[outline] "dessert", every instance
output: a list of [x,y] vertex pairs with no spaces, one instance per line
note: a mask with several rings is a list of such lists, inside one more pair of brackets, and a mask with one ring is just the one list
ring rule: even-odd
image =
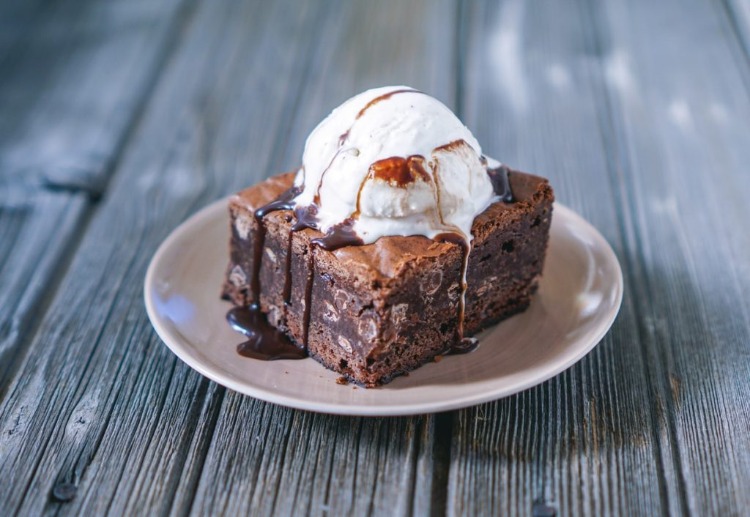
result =
[[307,141],[300,170],[271,178],[230,198],[231,227],[230,258],[223,295],[237,306],[227,314],[231,324],[250,338],[237,349],[241,354],[263,359],[311,357],[354,382],[369,387],[380,385],[445,353],[465,352],[477,345],[472,334],[528,307],[542,270],[552,212],[553,192],[546,179],[515,171],[483,155],[477,141],[448,108],[422,92],[406,87],[388,87],[366,91],[338,107],[313,131]]

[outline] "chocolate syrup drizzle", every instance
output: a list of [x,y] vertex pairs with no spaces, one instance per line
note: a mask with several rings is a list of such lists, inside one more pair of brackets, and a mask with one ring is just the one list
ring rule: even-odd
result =
[[423,92],[415,89],[409,88],[405,88],[392,91],[381,95],[373,99],[366,104],[358,113],[355,119],[356,120],[360,118],[372,107],[382,101],[388,99],[394,95],[402,93],[414,93],[423,94]]
[[[264,219],[269,213],[280,210],[294,211],[296,221],[289,230],[287,253],[285,261],[285,280],[282,294],[286,313],[291,305],[292,277],[291,270],[294,233],[307,228],[319,230],[317,215],[323,178],[348,140],[351,127],[339,137],[339,148],[326,169],[322,172],[312,205],[305,207],[296,206],[294,200],[302,191],[302,187],[294,186],[281,194],[277,199],[257,209],[254,213],[256,228],[253,243],[253,268],[250,287],[253,302],[248,306],[232,308],[227,314],[227,319],[232,328],[246,335],[249,339],[237,346],[239,355],[264,360],[301,359],[306,357],[310,326],[316,247],[330,252],[345,246],[364,245],[363,240],[354,232],[354,225],[360,214],[360,197],[366,181],[371,178],[378,178],[403,186],[419,179],[430,181],[430,177],[424,169],[424,157],[417,155],[406,157],[392,157],[373,163],[359,188],[355,212],[348,218],[329,229],[323,237],[312,239],[307,254],[307,274],[304,297],[302,349],[294,344],[288,336],[269,323],[266,315],[261,311],[260,298],[261,289],[260,277],[266,232]],[[447,231],[436,236],[435,240],[459,245],[462,250],[461,294],[458,309],[458,341],[447,350],[445,354],[460,354],[470,352],[478,346],[476,338],[464,337],[466,274],[471,246],[466,237],[460,232],[447,227]],[[492,183],[494,191],[501,201],[509,203],[514,201],[508,178],[508,169],[505,165],[495,168],[487,168],[487,159],[482,155],[481,160]],[[423,93],[410,88],[389,92],[370,101],[356,116],[355,121],[362,117],[367,110],[379,102],[399,93]],[[440,147],[435,150],[450,150],[453,146],[466,143],[460,140]],[[435,194],[440,208],[439,182],[435,181]],[[439,210],[440,219],[443,224],[443,217]]]
[[[266,228],[263,219],[269,213],[280,210],[290,210],[294,208],[293,200],[301,192],[301,188],[295,186],[282,193],[277,199],[255,211],[256,228],[253,243],[253,269],[251,277],[251,285],[252,303],[245,307],[235,307],[228,312],[226,317],[231,327],[247,336],[248,340],[238,345],[237,350],[240,355],[262,360],[301,359],[307,356],[306,351],[296,346],[285,334],[269,323],[266,315],[262,312],[260,302],[260,269],[265,242]],[[284,299],[287,306],[291,290],[290,270],[291,266],[291,235],[286,263],[287,273],[284,289]]]
[[343,133],[339,136],[338,143],[338,148],[325,170],[321,174],[314,197],[313,204],[320,205],[320,191],[326,174],[333,164],[336,159],[344,149],[347,142],[351,131],[358,120],[371,108],[382,101],[388,99],[397,94],[404,93],[411,93],[424,94],[421,91],[413,89],[399,89],[381,95],[368,102],[357,114],[351,126]]
[[509,170],[507,166],[501,163],[498,168],[488,168],[487,157],[483,156],[480,159],[487,172],[493,186],[494,193],[499,197],[500,201],[507,203],[511,203],[515,201],[509,181]]

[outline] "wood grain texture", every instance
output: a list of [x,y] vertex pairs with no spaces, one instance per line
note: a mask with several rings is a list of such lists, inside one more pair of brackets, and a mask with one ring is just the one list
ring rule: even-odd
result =
[[[312,513],[372,512],[423,513],[429,509],[432,496],[433,418],[355,419],[308,415],[225,392],[177,361],[155,335],[146,318],[140,295],[146,265],[157,245],[185,216],[210,201],[277,171],[277,164],[289,158],[279,149],[290,137],[299,140],[315,122],[298,114],[295,102],[308,88],[331,95],[326,111],[352,93],[344,79],[349,73],[325,52],[344,49],[352,24],[358,24],[373,46],[383,45],[382,81],[429,85],[447,82],[450,69],[441,80],[424,78],[433,65],[427,58],[423,69],[412,62],[429,48],[416,32],[415,55],[397,65],[386,56],[409,42],[407,29],[420,19],[419,11],[390,9],[394,40],[369,30],[362,13],[374,13],[365,1],[326,11],[310,3],[213,2],[200,5],[176,43],[177,53],[168,63],[117,170],[19,372],[0,407],[0,468],[14,472],[13,483],[0,486],[0,506],[12,513],[62,512],[72,514],[185,512],[248,510],[252,504],[262,514],[303,508]],[[442,4],[443,32],[450,32],[454,5]],[[311,60],[325,61],[331,73],[312,76]],[[75,492],[71,502],[61,503],[49,496],[66,492]],[[452,39],[434,49],[450,53]],[[428,10],[435,4],[425,2],[416,6]]]
[[[750,235],[745,229],[750,191],[750,71],[747,0],[637,2],[576,0],[552,6],[509,0],[496,4],[470,1],[306,2],[246,0],[137,2],[68,0],[52,4],[38,1],[0,3],[0,333],[0,470],[11,475],[0,487],[0,514],[58,514],[467,515],[743,515],[750,506]],[[626,290],[622,310],[611,332],[589,356],[556,378],[514,397],[452,413],[406,418],[351,418],[294,411],[235,394],[199,376],[174,357],[151,330],[141,299],[143,275],[153,252],[169,231],[202,205],[272,174],[298,166],[306,135],[329,110],[363,88],[404,83],[429,92],[457,110],[487,152],[508,164],[550,177],[559,198],[596,225],[613,246],[624,267]]]
[[0,264],[0,321],[0,397],[5,392],[7,380],[22,361],[33,332],[47,306],[82,235],[92,209],[90,198],[100,195],[141,108],[179,21],[180,3],[172,0],[151,7],[121,1],[98,6],[90,2],[60,2],[50,6],[35,2],[4,2],[0,7],[0,199],[0,257],[6,257]]
[[4,34],[0,41],[0,133],[0,168],[4,171],[0,183],[36,185],[44,184],[61,189],[82,189],[98,195],[104,190],[108,174],[126,133],[135,118],[173,36],[173,26],[180,23],[182,0],[165,0],[157,2],[114,1],[105,3],[89,1],[67,0],[38,6],[33,2],[4,6],[1,26]]
[[60,193],[41,190],[11,189],[0,188],[0,273],[0,307],[4,308],[0,314],[0,401],[5,391],[7,380],[22,360],[25,345],[30,341],[33,328],[39,323],[65,269],[66,260],[78,241],[77,233],[86,214],[89,204],[86,195],[79,193]]
[[654,410],[666,421],[675,452],[674,466],[681,484],[682,512],[729,515],[745,513],[750,505],[750,435],[750,406],[748,402],[750,371],[750,316],[747,293],[750,288],[750,238],[740,222],[750,220],[746,197],[750,190],[747,166],[750,155],[750,90],[747,81],[750,62],[737,58],[737,42],[727,29],[724,11],[712,3],[667,1],[650,6],[611,1],[603,5],[600,40],[603,48],[623,56],[622,76],[629,80],[610,82],[613,134],[625,217],[633,223],[633,238],[628,247],[633,289],[641,300],[640,318],[653,345],[649,350],[649,376],[657,393]]
[[[244,164],[258,163],[268,156],[275,134],[268,121],[277,121],[285,103],[284,91],[279,91],[273,104],[266,93],[255,106],[247,102],[259,87],[257,82],[295,84],[287,48],[286,63],[274,62],[278,72],[273,78],[265,75],[267,54],[257,53],[248,63],[246,49],[278,49],[285,35],[277,30],[289,13],[276,11],[273,23],[261,15],[257,4],[222,3],[202,6],[184,39],[182,51],[172,60],[138,133],[133,138],[135,153],[126,155],[110,192],[130,192],[134,195],[107,195],[96,216],[35,344],[23,370],[7,397],[0,416],[1,428],[15,431],[1,434],[0,465],[16,472],[18,486],[0,488],[0,506],[34,514],[43,509],[94,512],[168,508],[182,461],[188,457],[185,446],[192,440],[197,415],[216,410],[200,392],[223,398],[223,390],[209,392],[207,381],[177,362],[154,334],[145,316],[141,296],[144,268],[157,245],[176,224],[197,207],[226,192],[228,181],[241,179],[242,173],[220,161],[232,153],[223,153],[211,161],[210,142],[230,142]],[[80,486],[74,505],[60,506],[49,495],[60,482]],[[254,110],[257,123],[246,126],[247,116],[225,100],[232,100]],[[234,65],[228,70],[217,55],[227,56]],[[234,131],[217,130],[219,114],[226,125]],[[163,421],[159,416],[164,407],[169,414]],[[63,349],[49,343],[68,343]]]
[[[588,357],[551,381],[513,397],[458,412],[453,438],[447,506],[449,514],[459,515],[479,513],[517,515],[543,514],[547,505],[565,515],[599,515],[607,513],[657,515],[667,512],[670,498],[678,493],[662,479],[663,471],[672,467],[662,460],[656,421],[643,406],[650,396],[635,309],[638,301],[626,290],[621,312],[612,330]],[[523,1],[504,1],[496,7],[469,2],[464,13],[466,51],[463,116],[488,153],[515,167],[549,177],[559,201],[575,209],[599,228],[621,257],[624,253],[615,192],[606,174],[612,163],[602,133],[607,115],[602,113],[603,87],[597,68],[599,52],[587,29],[586,7],[572,3],[567,9],[531,9]]]
[[722,29],[717,6],[610,2],[574,5],[563,15],[523,9],[523,3],[505,1],[497,12],[469,10],[469,16],[486,22],[467,53],[466,120],[479,126],[479,141],[499,142],[498,156],[511,164],[549,175],[561,201],[574,207],[601,229],[622,259],[628,288],[621,313],[609,336],[581,363],[544,385],[507,400],[459,412],[448,506],[456,514],[490,508],[496,513],[527,513],[546,503],[566,514],[740,514],[747,508],[748,464],[748,316],[746,298],[750,250],[746,233],[734,228],[732,221],[749,220],[743,197],[747,194],[747,93],[742,84],[745,62],[735,59],[731,32]]

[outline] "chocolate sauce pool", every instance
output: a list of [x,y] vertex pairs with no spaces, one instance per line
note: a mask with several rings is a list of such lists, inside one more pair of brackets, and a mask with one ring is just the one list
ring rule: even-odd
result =
[[[253,243],[253,269],[251,279],[252,304],[246,307],[235,307],[227,313],[227,320],[233,329],[244,334],[249,339],[237,346],[238,354],[260,360],[301,359],[307,357],[314,274],[314,255],[317,248],[330,251],[347,246],[365,244],[354,231],[354,224],[359,215],[359,197],[366,181],[372,174],[404,184],[426,175],[422,167],[423,157],[417,155],[406,158],[392,157],[375,163],[360,186],[357,198],[356,211],[347,219],[331,228],[324,236],[312,240],[309,251],[303,317],[303,340],[302,348],[293,343],[288,336],[269,323],[260,306],[260,276],[266,232],[264,219],[267,214],[280,210],[294,211],[296,221],[289,231],[283,296],[286,314],[291,303],[292,280],[291,276],[291,259],[294,233],[307,228],[318,230],[317,210],[320,200],[319,193],[325,173],[332,164],[333,160],[321,177],[312,205],[305,207],[296,207],[294,200],[302,191],[301,187],[293,187],[281,194],[277,199],[255,211],[256,228]],[[437,236],[435,240],[452,243],[460,246],[462,250],[462,264],[461,293],[458,309],[458,340],[443,353],[452,355],[471,352],[478,347],[477,338],[464,337],[466,274],[471,246],[460,233],[448,232]],[[503,165],[497,168],[488,168],[486,158],[482,157],[482,162],[492,183],[495,194],[504,202],[509,203],[514,201],[508,177],[508,168]],[[358,113],[355,122],[372,106],[396,94],[416,90],[395,90],[372,100]],[[351,128],[339,137],[339,153],[346,144]],[[462,143],[458,141],[446,145]]]
[[227,313],[227,320],[232,328],[244,334],[248,339],[237,346],[238,353],[243,356],[263,360],[294,359],[302,359],[307,356],[306,351],[293,344],[286,335],[268,323],[266,315],[262,312],[257,304],[253,304],[247,307],[235,307]]

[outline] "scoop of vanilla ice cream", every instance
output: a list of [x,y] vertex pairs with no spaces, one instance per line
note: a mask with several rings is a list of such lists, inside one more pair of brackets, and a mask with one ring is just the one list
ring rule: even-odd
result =
[[354,218],[353,229],[366,244],[389,235],[423,235],[431,238],[441,233],[456,232],[471,240],[471,228],[474,218],[497,199],[483,162],[481,148],[471,133],[448,108],[436,99],[406,86],[393,86],[368,90],[346,101],[321,122],[308,137],[303,156],[303,165],[294,182],[303,191],[294,199],[297,206],[317,205],[318,228],[324,233],[349,218]]

